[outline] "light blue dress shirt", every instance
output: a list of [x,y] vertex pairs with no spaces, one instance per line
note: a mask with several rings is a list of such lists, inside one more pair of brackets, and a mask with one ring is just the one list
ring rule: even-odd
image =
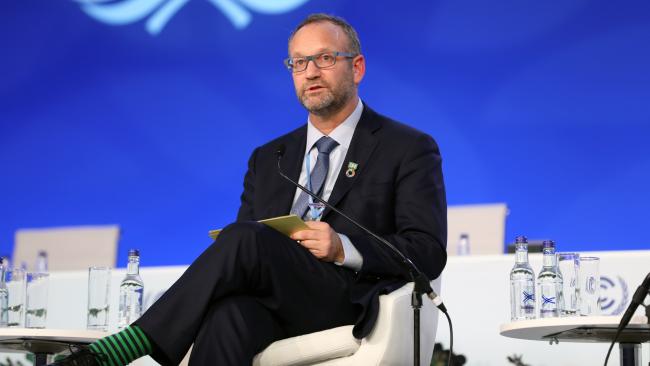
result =
[[[333,149],[330,155],[329,170],[324,184],[322,196],[323,200],[328,200],[331,194],[340,170],[344,162],[347,153],[356,127],[363,111],[363,103],[359,100],[355,109],[339,126],[337,126],[328,136],[340,144]],[[337,264],[358,271],[361,269],[363,262],[362,256],[346,235],[338,233],[342,243],[344,254],[344,260],[342,263],[334,262]],[[305,157],[309,157],[311,167],[315,167],[318,152],[314,145],[321,137],[326,135],[321,132],[308,120]],[[299,179],[299,183],[304,186],[307,186],[306,160],[304,158]],[[302,190],[296,189],[292,206],[295,204]]]

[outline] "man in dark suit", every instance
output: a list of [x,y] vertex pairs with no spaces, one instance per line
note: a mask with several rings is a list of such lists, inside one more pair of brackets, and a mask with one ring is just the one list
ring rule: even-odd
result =
[[[99,353],[122,340],[131,341],[131,352],[137,355],[137,340],[142,341],[141,353],[149,353],[163,365],[176,365],[194,343],[190,362],[199,365],[250,365],[254,355],[276,340],[354,323],[354,336],[361,339],[371,331],[378,313],[378,296],[398,288],[410,278],[393,253],[342,217],[326,209],[319,221],[307,221],[308,228],[289,237],[261,224],[257,220],[294,213],[309,216],[316,210],[307,197],[278,174],[278,147],[282,146],[282,167],[288,176],[310,187],[333,205],[388,240],[410,258],[431,280],[439,276],[446,262],[446,205],[439,150],[431,137],[378,114],[361,102],[356,91],[365,73],[365,62],[355,30],[340,18],[317,14],[304,20],[291,35],[287,65],[292,74],[298,98],[310,114],[307,124],[256,149],[249,160],[237,222],[226,227],[217,239],[186,271],[183,275],[133,326],[134,330],[92,349]],[[124,363],[128,358],[116,352],[107,352],[108,365]]]

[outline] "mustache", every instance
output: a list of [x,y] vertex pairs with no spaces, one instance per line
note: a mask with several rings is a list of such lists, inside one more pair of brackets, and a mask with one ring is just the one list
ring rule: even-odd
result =
[[315,87],[329,88],[329,86],[327,83],[320,81],[318,82],[317,82],[306,84],[301,88],[301,90],[303,93],[312,88]]

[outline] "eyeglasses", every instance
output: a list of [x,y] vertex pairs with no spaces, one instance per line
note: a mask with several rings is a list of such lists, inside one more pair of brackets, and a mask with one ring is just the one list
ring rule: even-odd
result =
[[334,51],[336,52],[326,52],[314,55],[302,57],[290,57],[284,60],[284,63],[287,68],[294,73],[305,71],[307,69],[309,61],[313,61],[316,66],[320,69],[331,67],[335,65],[337,57],[340,56],[350,60],[358,55],[351,53]]

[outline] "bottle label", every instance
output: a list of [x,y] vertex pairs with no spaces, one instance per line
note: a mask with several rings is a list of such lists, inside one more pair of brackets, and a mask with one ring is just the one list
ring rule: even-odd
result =
[[530,291],[523,291],[522,296],[522,307],[526,308],[527,307],[529,306],[534,307],[535,300],[535,296],[534,292]]
[[526,291],[522,291],[522,298],[521,311],[526,314],[530,314],[534,313],[535,309],[535,296],[534,292],[530,290]]
[[556,298],[555,294],[541,294],[540,315],[542,317],[553,317],[557,316],[558,308],[556,302]]
[[542,296],[542,306],[549,307],[554,307],[555,303],[556,305],[555,297],[547,297],[543,295]]

